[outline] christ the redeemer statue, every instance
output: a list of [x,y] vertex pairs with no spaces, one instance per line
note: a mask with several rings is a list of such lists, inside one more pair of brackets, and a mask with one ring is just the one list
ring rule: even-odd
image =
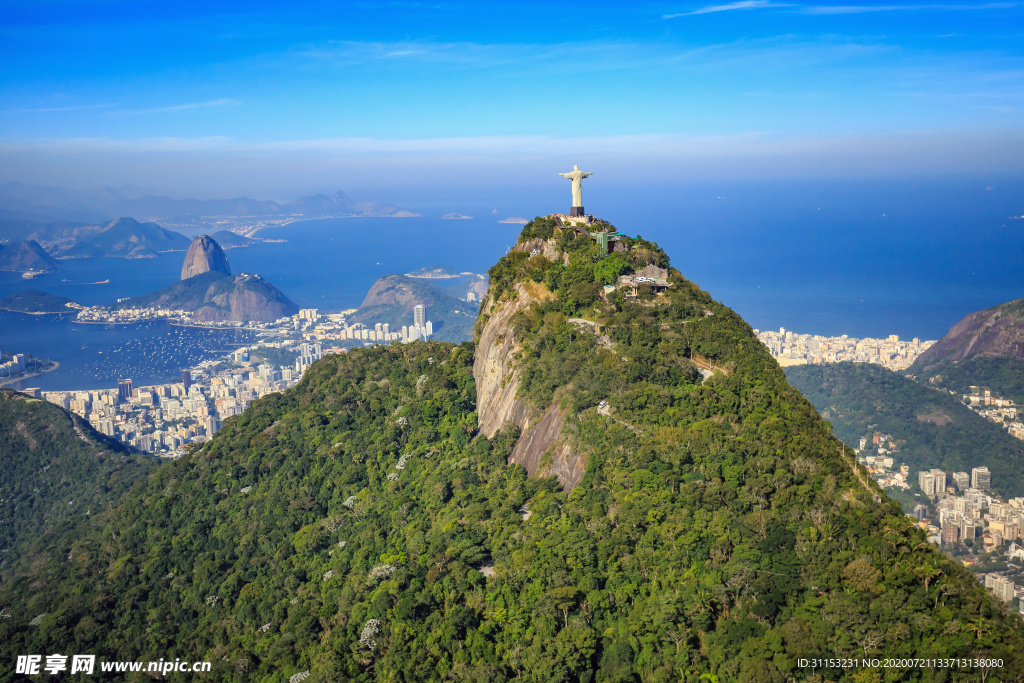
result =
[[578,165],[574,165],[574,171],[567,173],[560,173],[558,174],[572,181],[572,187],[573,201],[570,214],[572,216],[585,216],[582,201],[582,193],[581,189],[582,179],[589,177],[593,172],[584,172],[579,170]]

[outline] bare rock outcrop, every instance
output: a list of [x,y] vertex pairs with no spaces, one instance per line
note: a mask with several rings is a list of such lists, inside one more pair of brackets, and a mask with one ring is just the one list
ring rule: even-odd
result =
[[482,309],[491,313],[477,341],[474,363],[474,375],[477,391],[477,408],[480,432],[490,438],[506,424],[513,423],[523,428],[530,412],[526,403],[516,398],[520,385],[520,379],[512,361],[519,347],[511,326],[511,320],[516,313],[526,310],[534,300],[517,282],[515,289],[517,295],[514,300],[496,303],[489,297],[484,303]]
[[227,275],[232,274],[224,251],[217,242],[207,235],[200,235],[193,240],[188,249],[181,269],[181,281],[208,272],[218,272]]
[[553,403],[543,414],[540,420],[525,430],[518,441],[509,458],[509,462],[523,466],[527,471],[529,476],[555,476],[567,491],[571,490],[581,482],[588,459],[571,446],[563,431],[563,427],[567,411],[559,407],[558,403]]
[[[515,423],[521,430],[521,435],[509,459],[509,463],[522,465],[530,476],[555,476],[567,492],[579,484],[585,471],[587,458],[570,447],[562,432],[566,412],[555,402],[542,413],[516,396],[522,383],[514,361],[520,345],[513,332],[511,320],[519,312],[525,310],[539,298],[528,293],[520,282],[514,286],[517,295],[514,299],[496,304],[488,297],[482,309],[490,314],[477,342],[474,373],[477,390],[477,409],[480,432],[489,438],[506,425]],[[550,450],[551,459],[544,457]]]

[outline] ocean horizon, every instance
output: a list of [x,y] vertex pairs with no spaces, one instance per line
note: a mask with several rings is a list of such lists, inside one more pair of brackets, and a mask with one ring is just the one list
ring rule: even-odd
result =
[[[791,186],[772,192],[761,186],[739,184],[717,190],[709,186],[675,198],[675,206],[655,206],[641,193],[609,197],[587,208],[625,232],[656,241],[664,247],[678,270],[759,329],[786,329],[809,334],[938,339],[966,314],[1024,296],[1024,238],[1019,234],[1024,220],[1009,218],[1023,213],[1019,183],[1001,191],[980,181],[963,181],[941,194],[932,185],[868,185],[839,192],[835,186]],[[511,215],[537,215],[514,203],[497,214],[482,206],[454,207],[473,219],[440,219],[444,207],[427,210],[418,218],[345,218],[304,220],[260,231],[259,237],[278,240],[226,251],[233,273],[260,273],[300,306],[335,311],[358,307],[371,285],[381,276],[438,264],[482,274],[514,244],[522,225],[498,222]],[[31,288],[70,298],[84,305],[106,305],[168,286],[179,278],[184,252],[167,252],[154,259],[62,259],[60,272],[25,281],[16,273],[0,273],[0,297]],[[40,327],[55,328],[71,324],[67,316],[29,325],[9,316],[0,319],[0,350],[39,354]],[[62,334],[45,346],[56,360],[77,358],[76,349],[60,352]],[[73,377],[69,367],[51,374]]]

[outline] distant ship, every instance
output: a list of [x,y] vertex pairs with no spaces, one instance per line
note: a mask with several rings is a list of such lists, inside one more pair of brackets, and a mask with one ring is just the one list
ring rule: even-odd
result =
[[94,284],[108,284],[110,283],[109,279],[106,279],[106,280],[93,283]]
[[30,270],[22,273],[22,279],[32,279],[36,278],[45,274],[45,272],[43,271]]
[[492,211],[491,213],[493,214],[497,214],[498,212],[498,210],[496,206]]

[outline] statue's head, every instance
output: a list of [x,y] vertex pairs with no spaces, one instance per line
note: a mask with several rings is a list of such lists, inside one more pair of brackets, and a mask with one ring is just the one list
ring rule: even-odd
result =
[[574,163],[574,171],[579,171],[578,165],[575,165]]

